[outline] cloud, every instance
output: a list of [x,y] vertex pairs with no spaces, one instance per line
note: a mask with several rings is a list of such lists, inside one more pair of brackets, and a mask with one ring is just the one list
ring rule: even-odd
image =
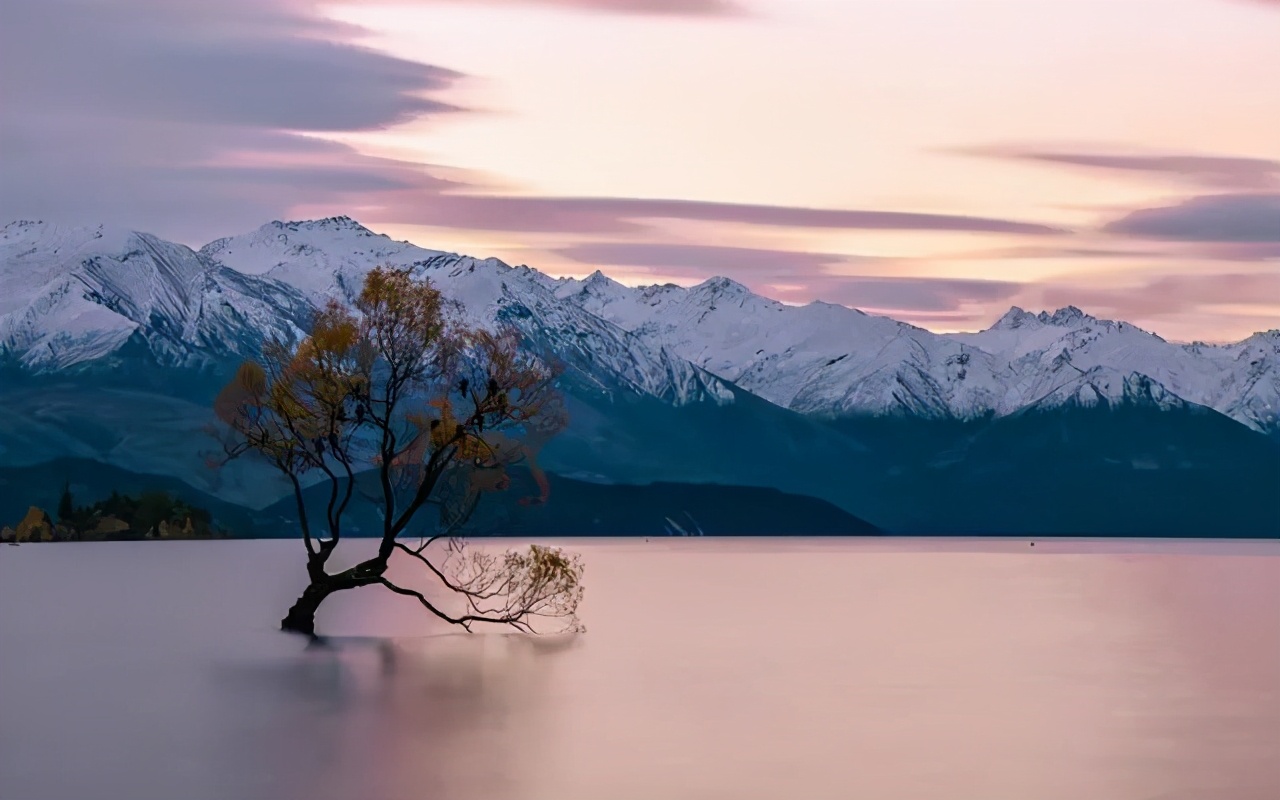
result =
[[[370,130],[456,110],[437,96],[462,76],[441,67],[402,59],[355,45],[361,30],[323,17],[315,0],[225,0],[216,4],[139,0],[9,0],[0,30],[0,146],[0,217],[39,217],[79,223],[103,222],[141,227],[192,243],[301,211],[347,213],[374,224],[408,224],[485,231],[620,234],[646,231],[650,220],[673,219],[815,229],[953,231],[1045,236],[1059,231],[1046,225],[993,218],[871,210],[819,209],[623,197],[548,197],[484,194],[494,187],[441,179],[441,166],[367,157],[348,147],[318,140],[310,134]],[[575,4],[602,10],[662,13],[726,13],[737,5],[712,0],[597,2]]]
[[333,213],[363,214],[372,199],[441,192],[457,185],[436,175],[446,169],[365,156],[343,145],[291,133],[239,126],[213,127],[195,124],[102,118],[73,115],[15,115],[0,124],[0,218],[39,218],[81,224],[102,223],[139,228],[197,246],[217,236],[249,230],[307,202]]
[[700,278],[729,275],[744,282],[754,279],[773,281],[807,276],[836,264],[847,264],[865,260],[852,256],[834,254],[724,246],[668,243],[634,242],[595,242],[577,244],[554,250],[557,255],[585,264],[647,269],[666,275],[674,274]]
[[732,0],[426,0],[430,2],[465,2],[471,5],[537,6],[594,12],[663,16],[719,17],[744,15],[745,10],[741,4]]
[[1104,227],[1106,232],[1134,237],[1192,242],[1241,243],[1280,243],[1280,194],[1224,194],[1193,197],[1176,205],[1136,210]]
[[1170,317],[1189,312],[1203,311],[1208,307],[1219,305],[1267,305],[1280,308],[1280,273],[1249,273],[1245,274],[1179,274],[1157,277],[1139,285],[1109,288],[1078,285],[1050,285],[1042,288],[1041,299],[1049,307],[1072,305],[1086,308],[1095,315],[1127,319]]
[[313,131],[356,131],[382,127],[451,108],[427,94],[448,87],[459,75],[443,68],[401,59],[344,42],[356,29],[302,13],[304,7],[283,3],[220,2],[216,10],[203,3],[163,3],[158,0],[124,0],[108,3],[85,0],[9,0],[0,34],[0,83],[9,113],[34,114],[75,110],[80,115]]
[[912,321],[919,321],[924,315],[960,311],[971,304],[983,304],[1012,299],[1023,290],[1022,284],[1008,281],[920,277],[831,276],[814,282],[812,287],[825,300],[853,307],[898,315]]
[[[648,242],[578,244],[556,250],[555,254],[610,272],[612,268],[635,274],[636,269],[697,282],[716,275],[730,275],[763,296],[799,304],[821,300],[886,315],[917,325],[956,329],[984,329],[1014,302],[1030,307],[1059,308],[1073,304],[1101,317],[1155,323],[1154,328],[1203,336],[1203,319],[1214,319],[1234,331],[1249,316],[1230,307],[1280,307],[1280,273],[1176,274],[1144,278],[1125,285],[1100,286],[1087,281],[1026,282],[959,278],[841,274],[872,263],[882,267],[889,259],[825,253]],[[1277,254],[1280,247],[1263,244]]]
[[629,242],[621,243],[588,243],[555,250],[558,255],[593,266],[651,269],[660,274],[701,280],[728,274],[763,295],[789,302],[808,302],[816,299],[865,309],[900,313],[912,319],[940,312],[955,312],[970,304],[1012,298],[1023,287],[1015,282],[964,279],[846,275],[833,272],[884,259],[827,253],[668,243]]
[[221,0],[218,4],[166,2],[162,0],[8,0],[0,38],[0,218],[33,217],[80,223],[103,222],[141,227],[197,245],[213,235],[258,225],[307,200],[346,205],[381,193],[439,191],[451,184],[435,177],[431,167],[362,156],[350,148],[320,140],[307,133],[377,129],[422,116],[449,112],[453,108],[431,96],[461,77],[451,71],[390,56],[352,44],[360,29],[320,17],[307,0]]
[[643,231],[643,220],[669,219],[811,229],[949,231],[1039,236],[1061,234],[1064,230],[1041,224],[984,217],[890,211],[825,209],[683,200],[606,197],[538,197],[453,194],[449,196],[422,199],[422,206],[398,206],[374,221],[385,223],[446,226],[476,230],[610,234]]
[[[936,262],[996,261],[1017,260],[1026,261],[1047,259],[1060,260],[1097,260],[1117,262],[1154,262],[1203,261],[1208,260],[1254,262],[1280,257],[1280,242],[1218,242],[1176,241],[1154,242],[1149,240],[1132,247],[1082,245],[1030,245],[972,250],[933,254],[929,260]],[[1112,240],[1112,244],[1122,244]]]
[[1273,260],[1280,260],[1280,241],[1266,242],[1200,242],[1183,244],[1181,248],[1183,257],[1190,259],[1250,262]]
[[1252,157],[1188,154],[1132,154],[1076,151],[1005,146],[994,146],[958,150],[953,152],[982,157],[1031,162],[1097,171],[1124,172],[1171,178],[1203,188],[1246,190],[1263,190],[1280,186],[1280,161]]
[[1068,244],[1064,245],[1028,245],[992,248],[934,255],[933,260],[948,261],[1037,260],[1042,259],[1116,260],[1153,259],[1181,257],[1150,248],[1126,248]]

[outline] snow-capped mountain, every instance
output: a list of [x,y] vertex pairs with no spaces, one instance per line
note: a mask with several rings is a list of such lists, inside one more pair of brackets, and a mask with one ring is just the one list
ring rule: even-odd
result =
[[444,255],[374,233],[346,216],[327,219],[295,222],[272,222],[246,234],[215,240],[200,249],[199,254],[209,261],[229,267],[242,274],[277,280],[297,289],[318,304],[329,298],[351,301],[358,295],[365,275],[372,268],[379,265],[406,267]]
[[678,405],[699,401],[732,402],[732,392],[720,380],[663,349],[648,346],[615,325],[553,296],[554,280],[532,269],[423,249],[377,235],[347,217],[305,222],[274,222],[248,234],[218,240],[197,251],[143,233],[103,228],[62,228],[42,223],[12,223],[0,239],[0,274],[7,291],[0,307],[0,353],[33,371],[46,372],[95,363],[140,347],[163,366],[198,366],[221,357],[249,355],[268,337],[292,340],[302,335],[315,308],[331,298],[350,303],[358,293],[366,273],[378,264],[408,267],[432,280],[475,323],[509,322],[565,362],[577,380],[605,393],[618,389]]
[[1031,406],[1044,408],[1059,403],[1132,402],[1126,388],[1146,379],[1179,400],[1212,408],[1258,431],[1280,431],[1280,331],[1261,332],[1240,343],[1219,346],[1172,344],[1131,324],[1097,319],[1073,307],[1033,314],[1014,307],[989,329],[978,333],[941,335],[883,317],[820,302],[796,307],[763,298],[729,279],[715,278],[688,289],[670,285],[629,289],[597,272],[586,280],[561,280],[556,295],[620,325],[654,346],[666,347],[717,375],[775,403],[797,411],[833,417],[864,413],[970,419],[989,414],[1006,415]]
[[732,384],[786,409],[822,417],[873,415],[961,419],[1008,415],[1025,408],[1134,402],[1137,396],[1208,406],[1256,430],[1280,433],[1280,331],[1261,332],[1239,343],[1221,346],[1173,344],[1125,322],[1101,321],[1073,307],[1035,314],[1014,308],[984,332],[943,336],[891,319],[821,302],[792,307],[755,294],[731,279],[715,278],[688,289],[671,285],[630,288],[597,273],[584,280],[554,279],[531,268],[425,249],[374,233],[346,216],[305,222],[273,222],[247,234],[216,240],[197,251],[138,232],[21,222],[7,225],[0,237],[0,360],[16,361],[28,370],[50,372],[132,351],[148,352],[161,365],[187,365],[251,352],[264,338],[300,336],[314,307],[329,298],[350,302],[370,269],[383,263],[407,268],[434,281],[475,323],[509,322],[566,362],[577,379],[606,394],[620,390],[678,405],[701,401],[732,402]]
[[862,413],[968,417],[980,415],[1000,402],[1004,390],[993,359],[979,350],[897,321],[821,301],[797,308],[753,294],[744,286],[726,278],[714,278],[687,290],[673,285],[628,289],[597,272],[585,281],[564,281],[556,294],[632,331],[641,339],[669,349],[729,381],[772,402],[800,412],[834,416]]
[[26,368],[48,372],[109,357],[132,347],[150,353],[162,366],[197,366],[211,358],[251,354],[267,335],[289,340],[301,335],[312,308],[300,293],[279,281],[243,274],[203,259],[188,248],[147,234],[108,228],[65,228],[41,222],[15,222],[0,231],[0,279],[5,289],[0,298],[0,357],[16,358]]
[[609,484],[704,483],[771,488],[825,499],[885,530],[913,533],[1201,534],[1207,530],[1273,535],[1280,518],[1270,496],[1280,473],[1277,442],[1245,428],[1280,434],[1280,331],[1263,332],[1233,345],[1175,345],[1126,323],[1099,320],[1071,307],[1037,315],[1015,308],[985,332],[945,335],[820,301],[796,308],[762,297],[723,277],[692,287],[626,287],[598,273],[584,280],[556,279],[526,267],[425,249],[392,240],[342,217],[306,222],[276,222],[195,250],[135,231],[17,222],[0,231],[0,465],[19,475],[66,458],[88,459],[134,473],[164,475],[245,508],[267,508],[290,490],[268,467],[250,459],[213,472],[207,466],[209,404],[230,365],[255,351],[266,337],[294,339],[304,334],[316,307],[330,298],[349,303],[372,267],[390,263],[431,279],[475,323],[510,322],[536,347],[563,360],[572,424],[541,454],[541,465],[556,474]]
[[[1259,431],[1280,431],[1280,329],[1256,334],[1241,342],[1227,345],[1176,344],[1128,323],[1097,319],[1074,307],[1034,315],[1015,307],[992,327],[979,333],[954,335],[950,337],[991,354],[1008,367],[1016,394],[1026,404],[1050,401],[1074,385],[1086,384],[1103,398],[1115,402],[1124,398],[1124,386],[1138,376],[1156,384],[1171,396],[1218,411]],[[1100,376],[1111,375],[1104,390]]]
[[526,266],[512,267],[496,259],[479,259],[424,249],[374,233],[345,216],[310,222],[274,222],[246,235],[221,239],[201,249],[202,258],[247,275],[257,275],[291,285],[319,304],[330,298],[353,302],[368,271],[381,264],[410,268],[415,274],[429,279],[448,299],[456,301],[471,324],[490,324],[498,320],[514,325],[530,340],[564,360],[577,377],[608,393],[614,387],[678,405],[701,401],[732,402],[733,394],[719,379],[661,347],[652,347],[613,323],[554,296],[555,280]]

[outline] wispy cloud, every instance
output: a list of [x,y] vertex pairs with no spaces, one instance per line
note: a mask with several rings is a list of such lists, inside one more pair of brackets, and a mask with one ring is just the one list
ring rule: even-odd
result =
[[1239,308],[1280,308],[1280,273],[1248,272],[1213,273],[1192,272],[1153,276],[1138,274],[1129,282],[1113,281],[1098,286],[1086,280],[1035,282],[957,278],[847,274],[872,265],[880,269],[889,259],[784,250],[642,242],[580,244],[555,250],[556,254],[608,272],[624,271],[634,277],[649,274],[694,282],[718,275],[730,275],[761,295],[793,303],[823,300],[933,328],[974,330],[989,326],[1011,304],[1052,309],[1074,304],[1100,317],[1129,320],[1161,332],[1201,331],[1197,324],[1180,329],[1187,319],[1214,318],[1244,320],[1248,315]]
[[1176,179],[1184,183],[1206,188],[1244,190],[1263,190],[1280,186],[1280,160],[1252,157],[1194,154],[1151,154],[1064,150],[1060,149],[1007,146],[991,146],[956,150],[960,154],[1042,164],[1093,171],[1117,172]]
[[731,276],[763,295],[789,302],[820,300],[875,311],[891,312],[912,320],[941,312],[952,314],[974,303],[984,303],[1011,298],[1021,290],[1020,283],[1003,281],[921,277],[871,276],[844,274],[849,271],[884,259],[827,253],[671,243],[626,242],[581,244],[555,250],[557,254],[594,267],[618,267],[699,281],[715,276]]
[[711,17],[741,16],[747,12],[741,4],[732,0],[399,0],[403,2],[443,2],[466,3],[472,6],[485,5],[523,7],[545,7],[594,12],[670,16]]
[[936,255],[932,259],[950,262],[1058,259],[1085,260],[1148,260],[1183,256],[1147,247],[1139,248],[1110,247],[1068,243],[1057,245],[1028,245],[950,252]]
[[739,247],[672,243],[637,242],[590,242],[555,249],[556,254],[585,265],[636,268],[664,275],[677,275],[688,278],[704,279],[716,276],[731,276],[745,283],[755,280],[776,281],[791,279],[806,280],[831,265],[857,263],[868,259],[836,254]]
[[226,0],[216,5],[145,0],[8,0],[0,30],[0,151],[0,217],[32,216],[137,225],[194,242],[214,231],[235,230],[260,223],[311,197],[344,200],[395,190],[440,190],[445,184],[419,165],[396,164],[307,136],[314,132],[371,130],[453,109],[432,96],[460,77],[450,70],[386,55],[353,44],[360,30],[319,17],[308,2],[289,0]]
[[890,314],[913,322],[944,312],[954,315],[970,305],[1009,301],[1023,290],[1022,284],[1010,281],[924,277],[840,276],[819,276],[808,289],[825,300],[865,310]]
[[199,3],[163,3],[156,0],[122,0],[106,3],[83,0],[8,0],[0,36],[6,116],[75,111],[78,115],[257,127],[297,131],[356,131],[383,127],[451,108],[430,96],[460,77],[450,70],[386,55],[349,43],[356,29],[306,13],[294,4],[231,0],[214,7]]
[[402,205],[389,209],[377,220],[386,223],[447,226],[476,230],[613,234],[641,231],[643,221],[665,219],[807,229],[964,232],[1040,236],[1062,234],[1065,230],[1044,224],[987,217],[877,210],[831,209],[682,200],[609,197],[555,197],[454,194],[421,198],[421,205]]
[[[0,130],[5,156],[0,162],[0,216],[39,216],[143,226],[190,241],[251,226],[301,207],[354,214],[372,223],[424,225],[482,231],[623,234],[646,230],[648,220],[671,219],[807,229],[969,232],[1035,236],[1060,232],[1050,225],[988,217],[878,210],[813,208],[619,197],[502,196],[482,193],[491,187],[444,181],[432,165],[373,158],[307,134],[373,130],[456,110],[437,97],[461,77],[456,72],[357,46],[360,29],[323,18],[311,0],[228,0],[216,6],[148,0],[10,0],[0,32],[0,83],[5,101]],[[709,13],[737,7],[725,2],[629,2],[590,4],[602,10]]]
[[1280,257],[1280,242],[1232,241],[1135,241],[1133,247],[1121,247],[1124,243],[1110,239],[1109,246],[1097,245],[1030,245],[961,251],[935,254],[929,260],[936,262],[972,262],[1060,260],[1103,261],[1131,264],[1135,263],[1203,261],[1208,260],[1254,262]]
[[1130,320],[1144,318],[1156,319],[1191,312],[1203,311],[1212,306],[1250,305],[1280,307],[1280,273],[1232,273],[1228,274],[1179,274],[1156,277],[1137,284],[1110,288],[1073,285],[1047,285],[1041,292],[1042,302],[1051,307],[1072,304],[1083,307],[1096,315]]
[[1106,232],[1134,237],[1192,242],[1243,243],[1280,243],[1280,194],[1224,194],[1194,197],[1175,205],[1136,210],[1106,226]]

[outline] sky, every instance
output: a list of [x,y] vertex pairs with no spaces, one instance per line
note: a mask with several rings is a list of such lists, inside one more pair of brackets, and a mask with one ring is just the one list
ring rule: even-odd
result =
[[1075,305],[1097,316],[1127,320],[1172,340],[1230,341],[1280,325],[1280,0],[390,0],[358,3],[309,0],[3,0],[0,28],[0,218],[125,225],[196,246],[276,220],[347,214],[376,231],[428,247],[528,264],[554,275],[584,276],[598,269],[627,284],[692,283],[723,274],[784,302],[839,302],[939,331],[981,329],[1014,304],[1034,311]]

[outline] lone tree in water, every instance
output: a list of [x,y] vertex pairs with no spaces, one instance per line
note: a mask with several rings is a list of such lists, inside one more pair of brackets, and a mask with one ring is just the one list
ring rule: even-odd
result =
[[[295,347],[268,344],[261,360],[246,362],[214,402],[228,459],[251,453],[264,458],[291,481],[307,558],[308,586],[280,623],[283,630],[315,636],[315,611],[333,593],[374,584],[418,600],[432,615],[470,630],[477,624],[508,626],[528,633],[547,620],[562,630],[580,630],[576,612],[582,594],[580,558],[541,545],[497,555],[471,548],[457,535],[484,493],[509,488],[508,465],[527,460],[543,496],[521,500],[528,503],[546,500],[546,484],[532,459],[539,446],[562,428],[565,416],[548,367],[519,349],[516,333],[469,329],[455,320],[438,290],[404,270],[377,268],[368,275],[353,312],[333,301],[317,315],[311,336]],[[326,565],[342,539],[344,519],[354,503],[373,502],[383,523],[376,555],[345,570],[330,572]],[[421,569],[439,591],[428,593],[392,582],[387,575],[392,556]],[[308,510],[303,487],[318,475],[325,501],[323,517]],[[357,486],[359,472],[377,474],[372,492]]]

